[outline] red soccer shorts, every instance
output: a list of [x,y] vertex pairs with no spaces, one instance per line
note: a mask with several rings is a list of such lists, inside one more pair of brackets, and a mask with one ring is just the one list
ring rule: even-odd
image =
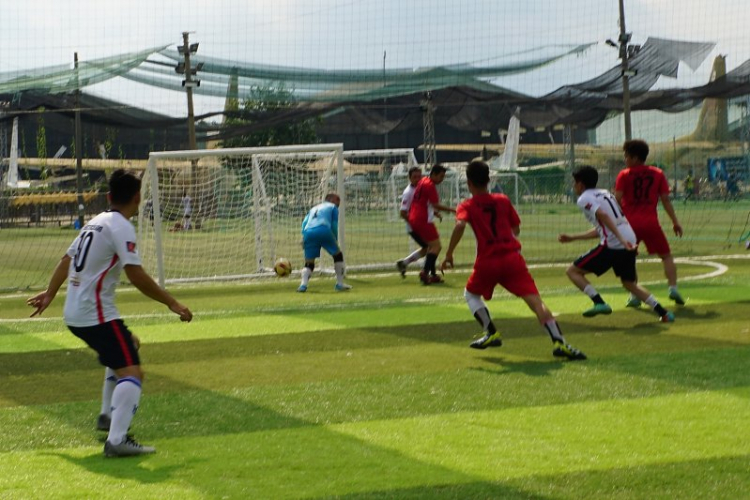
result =
[[428,243],[439,239],[439,234],[434,224],[435,223],[414,223],[410,221],[412,232],[416,233],[423,241]]
[[648,254],[666,255],[671,253],[670,247],[666,237],[659,223],[655,221],[656,222],[644,223],[636,225],[631,223],[633,229],[639,242],[644,241]]
[[491,300],[495,288],[498,284],[516,296],[521,297],[529,295],[540,295],[532,277],[529,272],[524,259],[520,253],[515,251],[505,253],[501,255],[475,261],[474,269],[467,283],[466,288],[470,293],[483,296],[485,300]]

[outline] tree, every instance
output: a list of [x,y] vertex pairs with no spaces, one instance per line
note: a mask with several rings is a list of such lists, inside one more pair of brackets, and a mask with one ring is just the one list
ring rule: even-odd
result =
[[[259,124],[279,113],[292,108],[297,103],[293,92],[280,85],[275,87],[270,86],[253,86],[248,97],[242,103],[241,109],[237,110],[236,116],[226,118],[224,127],[226,133],[234,129]],[[306,144],[313,144],[318,142],[316,130],[319,119],[307,119],[300,122],[283,124],[260,129],[225,139],[222,143],[222,147],[234,148],[239,147],[259,147],[281,145]]]

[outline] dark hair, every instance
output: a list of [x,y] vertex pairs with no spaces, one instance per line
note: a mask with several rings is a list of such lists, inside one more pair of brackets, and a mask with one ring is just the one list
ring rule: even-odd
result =
[[575,170],[572,175],[575,181],[580,182],[588,189],[595,188],[598,182],[598,171],[594,167],[590,166],[582,166]]
[[334,192],[330,192],[332,193],[328,193],[325,197],[325,201],[333,203],[333,201],[334,199],[340,197]]
[[489,182],[489,166],[483,161],[476,160],[469,163],[466,170],[467,179],[474,185],[480,188],[486,187]]
[[421,168],[417,166],[412,166],[408,171],[408,177],[410,178],[413,173],[419,171],[421,175]]
[[648,144],[644,140],[636,139],[634,140],[625,141],[623,145],[623,150],[626,155],[636,158],[643,162],[645,162],[650,152]]
[[111,203],[120,205],[129,203],[141,190],[141,179],[134,174],[123,169],[118,169],[113,172],[109,179],[109,192]]
[[438,175],[442,173],[447,171],[446,167],[440,164],[433,165],[430,171],[430,175],[434,175],[432,174]]

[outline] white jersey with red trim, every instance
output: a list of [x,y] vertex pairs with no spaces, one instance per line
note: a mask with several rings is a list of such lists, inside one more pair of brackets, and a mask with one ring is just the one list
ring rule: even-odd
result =
[[[411,206],[416,188],[410,182],[404,190],[401,199],[401,204],[400,211],[407,213],[407,218]],[[407,220],[406,225],[406,230],[409,234],[412,230],[410,225]]]
[[637,240],[633,230],[614,196],[605,189],[586,189],[577,200],[577,204],[588,221],[595,226],[600,238],[601,244],[613,249],[626,249],[621,241],[615,236],[610,233],[609,229],[598,221],[596,217],[596,212],[601,209],[606,215],[610,217],[623,237],[635,245]]
[[101,324],[120,318],[114,303],[114,294],[124,265],[141,265],[141,260],[136,248],[136,235],[134,227],[119,211],[107,211],[98,215],[85,225],[67,251],[72,260],[68,272],[68,287],[64,310],[64,321],[68,326],[85,327]]

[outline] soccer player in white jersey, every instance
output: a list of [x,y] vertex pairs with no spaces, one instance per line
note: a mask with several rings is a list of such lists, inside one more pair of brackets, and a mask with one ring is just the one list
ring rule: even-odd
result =
[[129,220],[137,212],[140,201],[141,180],[133,174],[119,168],[110,176],[108,197],[110,209],[96,216],[84,226],[56,267],[46,290],[28,299],[27,304],[36,309],[31,316],[41,314],[52,302],[62,284],[68,279],[69,283],[64,308],[64,321],[73,334],[80,338],[98,353],[100,361],[106,368],[103,396],[103,417],[111,416],[108,423],[100,416],[97,427],[104,429],[109,422],[109,433],[104,446],[105,457],[117,457],[153,453],[155,448],[138,444],[127,432],[139,404],[143,375],[138,354],[139,340],[124,324],[114,303],[115,291],[122,269],[134,286],[146,296],[164,304],[183,321],[189,322],[192,318],[191,311],[159,286],[144,270],[136,246],[136,232]]
[[307,214],[302,223],[302,232],[305,266],[301,273],[301,283],[297,290],[299,292],[307,292],[309,281],[315,266],[315,260],[320,257],[322,247],[332,256],[337,281],[333,288],[337,291],[346,291],[352,289],[350,285],[344,283],[344,258],[338,244],[338,221],[340,198],[336,193],[330,193],[325,196],[325,201],[313,207]]
[[409,264],[414,262],[426,255],[428,245],[412,229],[408,221],[409,212],[417,185],[422,178],[422,171],[420,167],[414,166],[409,169],[408,174],[409,183],[403,192],[401,200],[400,213],[401,218],[405,220],[407,234],[416,242],[419,248],[403,259],[396,262],[396,266],[402,277],[405,278],[406,271]]
[[636,264],[636,237],[633,230],[614,196],[606,190],[596,188],[598,181],[598,172],[594,167],[582,166],[573,173],[574,183],[574,190],[578,196],[577,204],[586,218],[595,227],[588,231],[578,234],[559,234],[558,239],[562,244],[576,240],[600,238],[600,244],[573,262],[566,272],[571,281],[593,301],[594,306],[584,312],[582,316],[591,317],[600,314],[610,314],[612,310],[586,278],[586,274],[595,273],[598,277],[611,268],[620,279],[623,287],[639,299],[653,308],[663,322],[674,322],[674,315],[662,307],[648,290],[637,284]]

